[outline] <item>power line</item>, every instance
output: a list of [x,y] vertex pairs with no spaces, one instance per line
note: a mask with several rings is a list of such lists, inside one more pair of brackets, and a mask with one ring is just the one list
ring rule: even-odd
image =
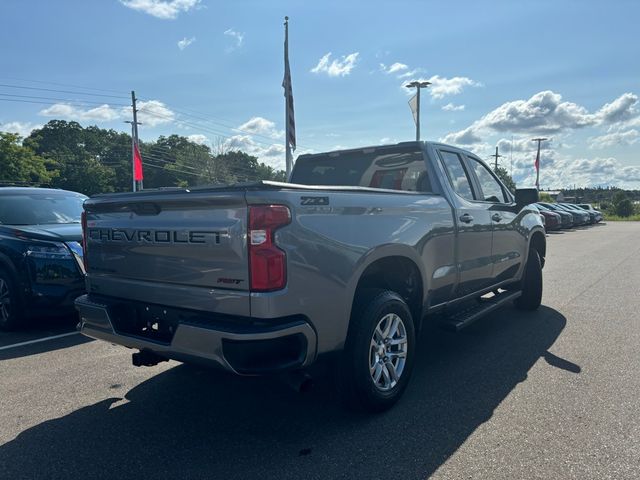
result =
[[[227,123],[221,123],[221,121],[227,121],[221,118],[208,114],[206,114],[182,107],[176,109],[174,106],[164,103],[165,106],[173,111],[182,115],[206,122],[211,124],[220,126],[230,130],[236,133],[242,133],[250,135],[253,137],[258,137],[263,138],[273,143],[268,144],[272,146],[275,139],[273,137],[232,126]],[[302,145],[298,145],[298,148],[306,148],[313,147],[311,148],[321,149],[318,145],[308,144]],[[221,134],[220,132],[215,134],[228,138],[230,137],[227,133]],[[166,117],[174,121],[178,121],[173,117]],[[147,111],[147,113],[152,114],[156,112]],[[220,121],[215,121],[211,119],[222,120]],[[151,101],[147,99],[142,101]],[[195,116],[193,113],[199,114]],[[266,144],[263,141],[262,144]]]
[[95,102],[87,100],[73,100],[60,98],[23,95],[14,94],[0,93],[0,96],[9,97],[26,98],[47,100],[51,100],[67,104],[70,102],[75,102],[82,103],[88,106],[93,105],[103,106],[104,105],[111,106],[115,106],[128,107],[129,105],[124,104],[120,104],[100,102]]
[[104,94],[92,93],[74,91],[54,89],[34,87],[24,86],[5,84],[0,84],[0,87],[21,89],[61,93],[77,94],[81,95],[94,96],[123,99],[127,99],[127,97]]
[[[0,76],[0,78],[7,80],[14,81],[22,81],[32,83],[48,85],[53,85],[65,87],[75,88],[79,88],[89,90],[117,93],[125,96],[126,92],[119,91],[117,90],[100,88],[83,86],[71,84],[61,83],[46,81],[29,79],[19,78],[12,77]],[[127,96],[123,98],[128,98]]]
[[[41,105],[57,105],[61,102],[41,101],[34,101],[22,99],[4,98],[0,98],[0,101],[12,102],[21,103],[27,103]],[[97,106],[105,105],[104,103],[92,102],[88,102],[80,103],[76,101],[65,101],[64,104],[71,106],[76,106],[83,107],[92,106],[99,105]],[[117,106],[124,106],[128,107],[130,105],[115,104],[111,104]]]

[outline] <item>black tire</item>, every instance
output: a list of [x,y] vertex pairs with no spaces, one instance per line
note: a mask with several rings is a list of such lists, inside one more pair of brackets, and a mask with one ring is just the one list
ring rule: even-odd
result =
[[0,330],[6,331],[16,329],[22,322],[21,310],[18,304],[18,294],[15,281],[9,272],[0,268]]
[[[386,290],[371,290],[362,293],[356,301],[344,350],[339,357],[337,368],[338,387],[343,400],[348,408],[359,411],[380,412],[388,409],[398,401],[406,388],[410,378],[414,362],[416,342],[414,324],[410,310],[405,301],[397,293]],[[395,322],[396,317],[400,319],[395,332],[391,332],[392,326],[386,339],[382,339],[376,331],[379,324],[384,326],[389,322]],[[389,353],[374,353],[372,343],[377,337],[380,341],[377,347]],[[405,338],[407,343],[393,345],[394,342],[402,342]],[[379,375],[378,383],[374,380],[373,375]],[[379,385],[389,380],[389,384],[385,386]],[[404,361],[400,368],[401,357]],[[398,380],[392,380],[396,374]]]
[[543,290],[542,266],[540,257],[537,251],[533,247],[529,251],[526,266],[521,286],[522,291],[522,295],[514,301],[517,308],[530,311],[535,310],[541,305],[542,294]]

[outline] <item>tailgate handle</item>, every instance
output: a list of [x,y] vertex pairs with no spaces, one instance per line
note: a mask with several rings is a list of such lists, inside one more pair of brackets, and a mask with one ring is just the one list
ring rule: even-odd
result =
[[147,202],[145,203],[136,203],[131,206],[131,210],[138,215],[158,215],[161,211],[160,206],[154,203]]

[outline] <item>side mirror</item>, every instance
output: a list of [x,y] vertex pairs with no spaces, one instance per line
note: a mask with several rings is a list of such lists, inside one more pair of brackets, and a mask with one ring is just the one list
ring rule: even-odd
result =
[[515,194],[515,198],[516,204],[520,207],[534,203],[539,202],[539,191],[535,188],[525,188],[521,189],[516,189]]

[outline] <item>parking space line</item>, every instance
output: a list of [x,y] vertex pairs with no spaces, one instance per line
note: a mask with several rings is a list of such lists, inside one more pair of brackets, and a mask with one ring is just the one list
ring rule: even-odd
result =
[[75,332],[70,332],[62,334],[51,336],[33,340],[18,343],[0,347],[0,351],[19,347],[47,341],[65,337],[73,335],[77,335],[81,332],[73,331]]

